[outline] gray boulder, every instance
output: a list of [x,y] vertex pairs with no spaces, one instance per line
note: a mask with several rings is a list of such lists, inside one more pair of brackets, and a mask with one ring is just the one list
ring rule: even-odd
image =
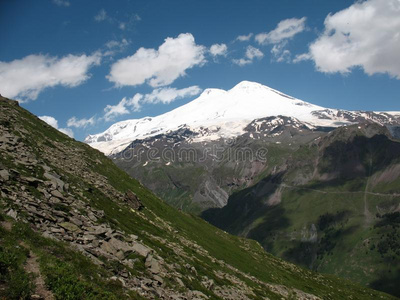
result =
[[0,173],[0,177],[3,181],[7,181],[10,180],[10,173],[6,170],[1,170]]

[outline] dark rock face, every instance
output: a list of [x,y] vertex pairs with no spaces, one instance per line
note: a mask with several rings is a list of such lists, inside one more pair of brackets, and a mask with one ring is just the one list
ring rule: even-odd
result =
[[135,193],[131,192],[133,191],[127,191],[125,195],[124,200],[129,206],[136,210],[140,210],[144,208],[144,206],[140,200]]
[[389,131],[390,131],[392,136],[394,137],[392,138],[400,139],[400,126],[388,126]]

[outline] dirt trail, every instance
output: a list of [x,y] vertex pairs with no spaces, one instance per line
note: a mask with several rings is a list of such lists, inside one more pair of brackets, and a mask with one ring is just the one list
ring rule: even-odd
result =
[[[20,245],[25,248],[29,250],[29,256],[25,264],[24,269],[26,272],[34,275],[35,291],[33,295],[31,295],[31,299],[54,300],[54,297],[51,291],[46,288],[45,282],[41,274],[37,256],[31,251],[26,243],[22,242],[21,241]],[[8,231],[11,231],[12,227],[12,223],[7,221],[2,221],[0,225]]]
[[[34,281],[35,285],[35,294],[30,296],[33,300],[34,299],[53,300],[54,298],[52,292],[47,289],[45,283],[44,279],[41,274],[37,256],[30,250],[29,252],[29,256],[24,267],[25,271],[34,275],[35,277]],[[25,248],[29,249],[29,248],[26,244],[22,242],[21,245]]]

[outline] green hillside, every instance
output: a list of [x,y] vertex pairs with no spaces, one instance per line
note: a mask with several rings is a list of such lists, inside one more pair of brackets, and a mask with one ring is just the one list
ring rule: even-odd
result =
[[230,235],[214,227],[197,217],[178,211],[166,204],[114,165],[111,160],[85,144],[76,141],[59,132],[18,106],[16,102],[2,98],[0,102],[1,202],[0,257],[0,297],[7,299],[28,299],[33,295],[40,298],[50,295],[56,299],[117,299],[130,298],[167,299],[171,297],[193,299],[333,299],[390,299],[390,296],[332,276],[323,276],[288,263],[265,252],[257,242]]
[[[213,224],[231,233],[257,240],[268,252],[305,267],[324,273],[334,274],[400,297],[399,283],[400,277],[400,231],[400,187],[399,183],[400,167],[400,142],[391,138],[386,128],[375,124],[365,124],[337,129],[318,141],[302,147],[287,159],[288,169],[267,176],[255,185],[231,195],[226,208],[207,210],[202,216]],[[298,184],[298,178],[306,179],[306,183]]]

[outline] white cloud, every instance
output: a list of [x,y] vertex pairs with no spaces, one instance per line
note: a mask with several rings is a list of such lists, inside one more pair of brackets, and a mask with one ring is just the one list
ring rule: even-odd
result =
[[43,120],[45,122],[49,125],[57,129],[58,129],[58,122],[54,117],[48,116],[39,116],[39,119]]
[[132,109],[132,110],[136,112],[141,110],[141,105],[140,101],[143,99],[143,95],[139,93],[138,93],[133,96],[133,97],[129,99],[128,104]]
[[271,50],[272,57],[272,61],[281,62],[291,62],[291,52],[286,48],[288,41],[292,38],[297,34],[304,31],[306,28],[305,23],[307,18],[305,17],[298,19],[296,18],[286,19],[279,22],[275,29],[267,33],[266,32],[255,35],[255,40],[262,45],[272,44],[273,46]]
[[94,16],[95,21],[100,22],[104,21],[108,19],[109,19],[109,18],[106,11],[103,9],[101,9],[95,17]]
[[332,15],[328,15],[325,20],[325,31],[317,40],[310,45],[309,54],[314,61],[317,69],[322,72],[331,73],[339,72],[344,73],[350,72],[352,68],[359,66],[369,75],[377,73],[387,73],[395,78],[400,79],[400,61],[399,57],[400,49],[400,0],[369,0],[367,1],[358,1],[349,7]]
[[253,35],[253,33],[249,33],[248,35],[239,35],[235,40],[242,42],[247,41],[249,41]]
[[248,46],[246,52],[246,57],[252,60],[255,58],[262,58],[264,55],[260,50],[252,46]]
[[153,90],[151,94],[146,94],[143,98],[143,102],[146,103],[150,103],[154,104],[159,103],[168,104],[176,100],[192,96],[198,95],[201,91],[201,89],[197,86],[192,86],[190,87],[181,89],[171,88],[161,88]]
[[104,113],[104,118],[106,121],[110,121],[111,120],[115,117],[121,115],[127,114],[131,112],[130,111],[128,108],[129,98],[124,97],[118,104],[114,105],[107,105],[104,109],[105,115]]
[[112,40],[108,41],[105,45],[105,47],[108,49],[104,51],[103,56],[112,56],[125,50],[130,43],[128,40],[124,39],[120,40],[122,41]]
[[110,73],[107,77],[109,81],[113,82],[118,86],[133,86],[142,84],[146,82],[153,87],[156,87],[170,84],[180,77],[186,75],[186,70],[205,63],[205,59],[204,54],[206,50],[204,46],[196,45],[194,38],[191,33],[181,34],[175,38],[167,38],[164,42],[158,49],[151,49],[141,48],[133,55],[119,60],[112,65]]
[[283,42],[276,44],[275,44],[271,50],[272,58],[273,56],[272,60],[278,62],[291,62],[291,52],[285,48],[287,44],[287,41],[283,41]]
[[306,17],[300,19],[294,18],[282,20],[282,21],[278,23],[277,27],[273,30],[267,33],[262,33],[255,35],[255,39],[258,43],[263,45],[270,44],[276,44],[281,42],[281,41],[289,39],[293,37],[297,34],[305,30],[306,29],[305,25]]
[[70,6],[70,2],[65,0],[53,0],[53,3],[59,6],[69,7]]
[[88,119],[82,118],[84,119],[78,119],[75,117],[71,117],[67,122],[67,126],[70,127],[83,128],[89,125],[94,125],[95,123],[95,119],[96,118],[92,117]]
[[227,45],[225,44],[215,44],[211,46],[209,52],[210,50],[211,55],[215,57],[218,56],[226,56],[227,54]]
[[159,88],[152,91],[151,93],[143,95],[139,93],[135,94],[132,98],[128,98],[124,97],[118,104],[114,105],[107,105],[105,109],[104,120],[109,121],[118,116],[128,114],[135,111],[140,111],[142,105],[146,103],[155,104],[159,103],[168,104],[176,100],[199,94],[202,90],[197,86],[192,86],[190,87],[181,89],[171,88]]
[[74,132],[69,128],[58,128],[59,131],[67,135],[72,138],[74,138]]
[[302,53],[304,54],[300,54],[296,55],[294,59],[293,58],[293,63],[298,63],[302,61],[311,60],[312,58],[312,56],[308,53]]
[[141,103],[139,102],[143,99],[143,95],[139,93],[136,93],[132,98],[128,98],[124,97],[118,104],[114,105],[107,105],[104,110],[105,114],[104,115],[104,120],[109,121],[120,115],[128,114],[132,112],[140,111],[141,107]]
[[10,98],[16,98],[22,101],[35,100],[38,96],[45,88],[52,87],[59,85],[69,87],[74,87],[80,85],[91,76],[88,72],[91,67],[100,63],[101,55],[97,53],[89,56],[85,55],[76,56],[74,55],[68,55],[62,58],[52,57],[45,55],[29,55],[22,59],[18,59],[10,62],[0,62],[0,71],[1,93]]
[[250,64],[255,60],[253,59],[261,59],[264,55],[260,50],[252,46],[248,46],[246,50],[245,57],[240,59],[234,59],[233,62],[234,63],[240,66],[242,66]]
[[40,116],[38,117],[49,125],[56,129],[72,138],[74,137],[74,134],[72,130],[68,128],[59,128],[58,126],[58,122],[54,117],[48,116]]

